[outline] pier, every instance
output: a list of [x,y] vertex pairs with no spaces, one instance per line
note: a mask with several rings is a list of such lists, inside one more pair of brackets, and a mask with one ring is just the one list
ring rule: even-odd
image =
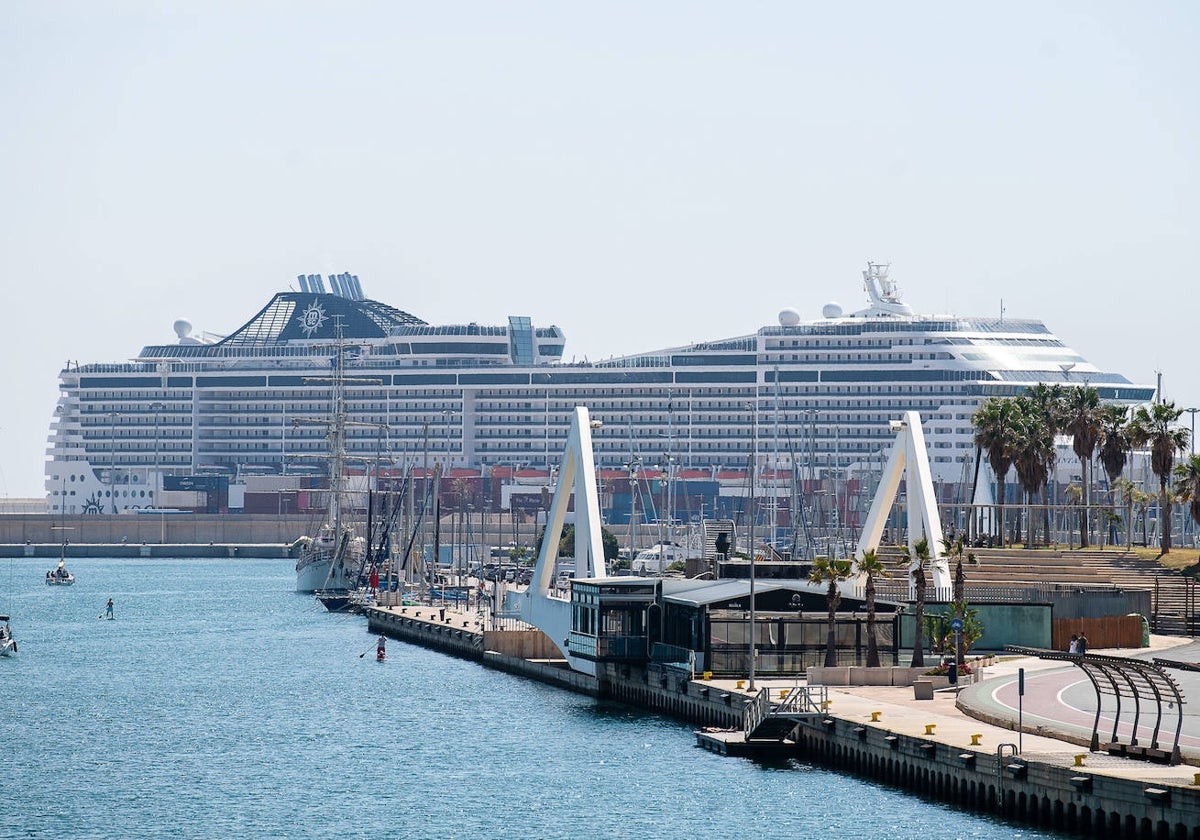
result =
[[[541,632],[516,623],[493,631],[483,614],[452,606],[367,607],[368,630],[562,688],[670,715],[697,725],[697,745],[723,755],[802,759],[871,778],[967,809],[1043,828],[1096,836],[1200,840],[1200,748],[1185,745],[1182,765],[1172,766],[1087,750],[1078,733],[1031,722],[1020,733],[987,698],[996,692],[983,691],[1016,679],[1018,669],[1045,670],[1055,666],[1031,657],[1008,657],[981,671],[981,681],[960,691],[940,689],[921,700],[912,686],[810,686],[798,679],[759,679],[751,692],[746,679],[708,678],[677,666],[650,663],[645,666],[607,665],[595,676],[572,671]],[[1190,640],[1154,636],[1154,652],[1168,651]],[[1131,651],[1104,651],[1123,656]]]

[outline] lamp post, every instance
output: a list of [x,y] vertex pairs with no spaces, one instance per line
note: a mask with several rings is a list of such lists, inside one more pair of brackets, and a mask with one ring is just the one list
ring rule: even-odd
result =
[[1184,410],[1191,415],[1191,436],[1190,440],[1191,444],[1190,450],[1193,455],[1196,453],[1195,438],[1195,417],[1197,412],[1200,412],[1200,408],[1193,407],[1184,409]]
[[156,401],[149,407],[154,411],[155,425],[154,462],[155,484],[153,488],[155,506],[160,510],[160,544],[165,543],[165,516],[162,511],[161,496],[161,489],[163,483],[160,466],[160,412],[166,406],[161,402]]
[[109,478],[109,489],[113,515],[118,513],[116,502],[115,484],[116,454],[115,423],[119,412],[107,412],[110,420],[110,453]]
[[752,403],[748,403],[747,408],[751,413],[751,450],[749,460],[750,471],[749,476],[749,632],[750,651],[748,676],[749,687],[752,693],[755,689],[756,640],[755,575],[756,488],[755,483],[757,442],[757,415],[755,407]]

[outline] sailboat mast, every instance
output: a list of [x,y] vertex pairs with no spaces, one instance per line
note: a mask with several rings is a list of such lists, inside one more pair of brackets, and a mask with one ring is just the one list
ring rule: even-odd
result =
[[333,407],[333,421],[328,432],[330,440],[330,476],[331,504],[333,512],[334,533],[337,539],[341,539],[342,497],[344,486],[344,469],[346,457],[345,442],[345,431],[346,417],[344,391],[344,344],[341,320],[339,316],[335,321],[336,337],[333,380],[331,386]]

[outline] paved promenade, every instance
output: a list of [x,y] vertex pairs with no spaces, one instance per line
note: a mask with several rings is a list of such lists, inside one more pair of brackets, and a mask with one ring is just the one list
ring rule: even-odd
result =
[[[1076,667],[1030,657],[1002,657],[997,664],[982,669],[982,681],[964,689],[956,696],[955,691],[937,691],[932,700],[915,700],[913,687],[853,686],[829,686],[830,712],[835,717],[961,748],[993,753],[1003,744],[1021,746],[1021,757],[1055,766],[1152,783],[1194,786],[1200,767],[1183,764],[1176,767],[1088,751],[1086,741],[1090,738],[1095,712],[1095,694],[1090,683]],[[1185,761],[1200,766],[1200,673],[1170,671],[1191,704],[1185,710],[1181,751]],[[1156,656],[1183,661],[1200,660],[1200,644],[1180,637],[1151,636],[1151,648],[1091,651],[1098,654],[1147,658]],[[1022,719],[1026,731],[1017,736],[1017,672],[1022,667],[1027,675]],[[756,688],[770,688],[773,694],[798,684],[796,680],[757,679]],[[1165,715],[1171,726],[1165,724],[1159,738],[1169,744],[1174,732],[1174,709]],[[712,680],[709,684],[737,692],[735,680]],[[1140,731],[1144,743],[1149,732],[1144,711]],[[1111,718],[1101,717],[1101,733],[1107,723],[1111,732]],[[1075,768],[1075,756],[1084,754],[1082,768]],[[974,735],[979,735],[977,746],[971,746]],[[872,713],[879,712],[877,722],[872,722]]]

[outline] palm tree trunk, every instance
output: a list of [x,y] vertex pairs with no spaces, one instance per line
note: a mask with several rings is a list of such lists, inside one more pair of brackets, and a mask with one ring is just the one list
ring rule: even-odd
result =
[[996,480],[997,486],[996,498],[999,509],[998,523],[994,523],[994,528],[998,528],[997,537],[1000,547],[1005,547],[1005,533],[1006,529],[1005,514],[1005,485],[1003,477],[998,476]]
[[915,583],[915,593],[916,597],[915,608],[915,617],[916,621],[913,652],[911,663],[912,667],[924,667],[924,653],[923,649],[924,633],[925,582],[923,568]]
[[1043,512],[1043,523],[1045,538],[1045,543],[1048,547],[1052,545],[1051,530],[1051,524],[1050,501],[1048,486],[1048,482],[1043,484],[1042,490]]
[[1167,479],[1165,475],[1160,480],[1160,519],[1161,553],[1165,555],[1170,552],[1171,538],[1171,506],[1170,497],[1167,486]]
[[825,661],[825,667],[835,667],[837,663],[836,640],[836,612],[839,599],[836,582],[830,582],[827,597],[828,614],[827,619],[827,645]]
[[866,584],[867,636],[867,648],[866,667],[880,667],[878,645],[876,635],[875,587],[873,576],[868,576]]
[[1081,497],[1082,503],[1082,507],[1080,525],[1080,548],[1086,548],[1089,546],[1088,538],[1089,528],[1089,503],[1090,495],[1089,490],[1088,461],[1089,459],[1081,457],[1081,469],[1082,491]]

